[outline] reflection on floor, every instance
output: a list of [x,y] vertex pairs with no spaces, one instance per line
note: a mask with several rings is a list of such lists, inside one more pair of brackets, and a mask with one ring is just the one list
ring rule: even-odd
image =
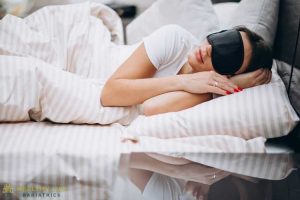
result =
[[[267,181],[263,180],[258,183],[254,183],[237,178],[228,177],[217,183],[212,186],[209,193],[209,200],[274,200],[300,200],[300,178],[299,169],[290,174],[286,179],[278,181]],[[124,194],[126,194],[126,199],[137,200],[142,200],[142,196],[137,188],[131,183],[121,178],[118,178],[115,185],[114,200],[124,199],[125,198]],[[240,196],[238,186],[240,190],[244,190],[244,196]],[[188,198],[187,200],[196,200],[193,198]]]

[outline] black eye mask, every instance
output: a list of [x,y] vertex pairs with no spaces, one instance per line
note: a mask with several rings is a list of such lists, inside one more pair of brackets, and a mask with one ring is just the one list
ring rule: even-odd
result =
[[240,32],[236,30],[231,29],[233,30],[226,30],[208,35],[207,38],[208,42],[211,44],[212,48],[212,63],[215,70],[217,72],[224,75],[231,75],[238,71],[242,65],[244,58],[244,48],[242,38]]

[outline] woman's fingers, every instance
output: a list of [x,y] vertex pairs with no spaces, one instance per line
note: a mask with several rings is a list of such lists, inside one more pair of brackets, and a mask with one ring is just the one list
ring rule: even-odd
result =
[[221,180],[230,175],[232,173],[221,170],[218,170],[220,171],[216,172],[216,177],[217,181]]
[[217,94],[224,95],[240,91],[237,86],[236,84],[235,84],[225,76],[219,74],[213,71],[209,71],[211,72],[198,72],[193,74],[185,75],[180,75],[182,87],[184,91],[192,93],[199,93],[197,94],[206,93],[213,93]]
[[214,171],[206,175],[206,178],[209,184],[213,184],[223,179],[229,175],[231,174],[228,172],[226,172],[222,170],[217,170],[213,168],[212,168]]
[[237,85],[235,84],[228,78],[224,75],[221,75],[215,72],[213,79],[213,80],[217,81],[221,83],[225,83],[232,87],[233,88],[237,88]]
[[219,77],[215,77],[213,80],[214,84],[213,82],[214,85],[213,86],[219,87],[219,88],[232,93],[236,92],[238,87],[229,80],[228,79],[226,80],[227,79],[222,79]]
[[266,73],[266,78],[264,82],[264,84],[266,84],[270,82],[272,75],[272,74],[271,70],[268,70],[267,68]]
[[221,75],[215,72],[214,75],[215,76],[211,79],[216,83],[218,84],[214,85],[215,86],[220,88],[226,91],[229,91],[231,93],[238,92],[239,90],[237,85],[235,84],[229,79],[226,76],[222,75]]
[[261,68],[256,70],[252,72],[249,73],[252,73],[253,78],[256,78],[261,75],[264,71],[264,70],[265,69]]
[[262,73],[258,76],[256,77],[255,82],[256,80],[255,86],[263,84],[266,80],[267,76],[267,72],[264,70],[263,69],[263,73]]
[[255,86],[263,84],[268,83],[268,82],[270,75],[271,71],[268,69],[263,69],[263,73],[262,73],[257,77],[255,81],[256,81]]
[[198,200],[202,200],[203,198],[202,199],[203,196],[201,191],[201,187],[199,187],[197,191],[196,198]]
[[272,72],[273,71],[269,70],[269,74],[267,83],[269,83],[271,81],[272,77]]
[[208,86],[208,91],[211,93],[222,95],[225,95],[230,94],[225,91],[225,90],[218,88],[220,87]]
[[206,199],[207,200],[208,194],[210,187],[211,186],[202,183],[191,181],[187,181],[187,183],[185,185],[185,192],[189,193],[198,200],[202,200]]
[[[219,84],[215,87],[221,88],[220,89],[226,92],[225,93],[225,94],[229,93],[227,94],[231,93],[234,93],[235,91],[235,89],[231,87],[224,83],[218,83]],[[227,90],[229,92],[226,93]]]

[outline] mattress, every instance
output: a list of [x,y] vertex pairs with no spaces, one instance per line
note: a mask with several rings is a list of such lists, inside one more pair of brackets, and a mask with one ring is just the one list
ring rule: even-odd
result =
[[64,192],[60,192],[62,199],[92,199],[106,199],[110,197],[112,193],[112,189],[118,169],[118,164],[122,146],[120,144],[120,137],[122,133],[122,126],[118,124],[113,124],[109,126],[89,125],[67,125],[55,124],[44,122],[40,123],[30,122],[25,123],[13,123],[0,125],[1,138],[0,143],[0,184],[11,184],[12,188],[31,184],[36,185],[60,186],[64,188]]
[[115,187],[116,180],[120,178],[120,171],[126,172],[128,168],[127,164],[119,166],[119,162],[121,155],[129,156],[132,152],[154,152],[175,157],[182,157],[190,160],[196,162],[235,173],[260,178],[275,180],[282,179],[288,176],[293,169],[292,153],[287,152],[262,154],[250,153],[239,153],[201,152],[201,148],[195,148],[192,143],[187,147],[188,138],[165,140],[156,138],[140,137],[138,143],[129,142],[125,143],[121,142],[126,136],[126,127],[116,123],[108,126],[92,125],[57,124],[46,122],[27,122],[25,123],[4,123],[0,124],[1,139],[0,142],[0,184],[3,187],[7,184],[15,189],[14,195],[19,196],[25,195],[23,191],[19,189],[25,186],[34,186],[61,187],[59,194],[62,199],[112,199],[115,195],[119,195],[125,192],[127,186],[121,188]]

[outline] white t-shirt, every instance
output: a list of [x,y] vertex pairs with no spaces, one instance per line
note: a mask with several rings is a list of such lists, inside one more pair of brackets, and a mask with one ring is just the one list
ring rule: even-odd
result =
[[143,200],[183,200],[184,198],[183,186],[181,185],[177,179],[157,173],[154,172],[149,180],[146,185],[142,194],[143,198]]
[[184,64],[187,62],[187,57],[188,53],[196,47],[200,43],[191,33],[177,25],[167,25],[157,30],[145,38],[143,40],[146,51],[149,58],[151,62],[157,69],[156,73],[155,73],[154,77],[161,77],[165,76],[176,75]]

